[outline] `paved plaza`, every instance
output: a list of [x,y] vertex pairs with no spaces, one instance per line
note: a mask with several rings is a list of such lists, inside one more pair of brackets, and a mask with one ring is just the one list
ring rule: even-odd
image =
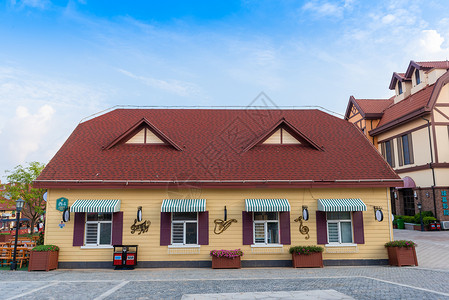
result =
[[395,230],[395,239],[411,239],[417,242],[422,252],[418,252],[419,267],[395,267],[385,266],[363,267],[329,267],[314,269],[272,268],[246,268],[237,270],[187,269],[139,269],[128,271],[100,270],[59,270],[47,272],[0,271],[0,299],[181,299],[185,300],[224,299],[435,299],[449,299],[449,266],[447,260],[449,252],[449,232],[433,232],[425,233],[401,230]]

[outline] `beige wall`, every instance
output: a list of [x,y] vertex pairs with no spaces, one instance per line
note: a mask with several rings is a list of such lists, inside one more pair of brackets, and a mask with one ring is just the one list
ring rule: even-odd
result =
[[[359,198],[363,200],[369,209],[364,213],[365,244],[359,246],[359,253],[332,254],[324,253],[324,259],[387,259],[387,253],[383,245],[392,238],[392,232],[389,221],[391,214],[388,188],[357,189],[240,189],[236,190],[226,189],[203,189],[199,198],[207,199],[207,211],[209,211],[209,245],[201,245],[200,254],[168,254],[168,246],[159,246],[160,240],[160,212],[162,200],[168,198],[167,190],[49,190],[47,205],[47,213],[45,243],[58,245],[60,249],[60,262],[83,261],[112,261],[112,249],[84,249],[72,246],[74,219],[74,212],[62,230],[59,226],[61,219],[61,212],[55,210],[56,198],[63,197],[69,198],[69,207],[76,199],[121,199],[121,209],[124,213],[123,228],[123,244],[139,244],[139,261],[187,261],[210,260],[209,251],[215,249],[233,249],[240,248],[245,252],[244,260],[287,260],[292,258],[288,253],[289,245],[283,247],[284,254],[252,254],[251,247],[242,245],[242,212],[244,208],[244,198],[287,198],[291,205],[291,235],[292,245],[315,245],[317,241],[315,212],[317,208],[317,198]],[[151,221],[151,225],[148,232],[140,235],[136,234],[130,234],[130,227],[134,220],[138,206],[143,206],[143,219]],[[300,214],[302,205],[308,205],[311,219],[303,224],[310,228],[310,239],[306,240],[304,235],[299,233],[299,223],[293,222]],[[214,219],[223,219],[223,209],[226,204],[229,219],[236,218],[239,223],[233,223],[226,231],[219,235],[214,234]],[[384,222],[377,222],[374,218],[373,206],[383,206]]]

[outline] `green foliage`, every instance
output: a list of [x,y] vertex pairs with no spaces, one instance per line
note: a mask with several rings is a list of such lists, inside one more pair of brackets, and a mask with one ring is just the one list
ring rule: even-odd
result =
[[0,232],[0,235],[12,235],[9,233],[2,232],[1,234]]
[[423,217],[423,223],[424,225],[428,225],[432,223],[436,222],[437,219],[435,217],[429,216],[427,217]]
[[54,245],[38,245],[40,246],[36,246],[31,250],[34,251],[42,252],[45,251],[59,251],[59,247]]
[[31,162],[27,166],[17,165],[13,171],[5,171],[9,174],[6,180],[10,183],[5,185],[5,189],[0,195],[9,200],[3,200],[3,202],[15,206],[15,201],[22,198],[25,202],[22,212],[23,216],[31,220],[32,230],[34,230],[34,224],[44,212],[46,203],[43,199],[43,195],[46,190],[44,189],[37,189],[32,187],[34,181],[40,174],[45,166],[45,165],[38,162]]
[[290,254],[297,253],[295,254],[304,255],[309,255],[313,253],[322,252],[324,251],[324,248],[319,246],[293,246],[289,248],[289,250]]
[[[422,211],[422,215],[423,219],[426,217],[434,217],[433,213],[430,211]],[[415,213],[414,219],[414,223],[416,224],[420,224],[420,215],[418,212],[416,215]]]
[[39,232],[39,237],[37,241],[36,240],[36,245],[39,246],[44,244],[44,231],[40,231],[42,232]]
[[394,241],[386,242],[385,247],[404,247],[406,248],[417,247],[417,244],[412,241],[406,240],[398,240]]

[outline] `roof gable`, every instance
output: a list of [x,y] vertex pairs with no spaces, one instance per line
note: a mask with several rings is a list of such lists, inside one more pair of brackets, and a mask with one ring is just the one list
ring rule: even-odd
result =
[[[243,152],[247,151],[258,145],[265,144],[280,144],[299,145],[313,148],[317,150],[322,150],[322,148],[296,128],[284,118],[280,120],[268,130],[264,133],[258,137],[245,148]],[[285,143],[283,140],[283,135],[285,139]]]
[[172,140],[145,118],[143,118],[119,136],[104,149],[108,150],[117,145],[122,143],[131,144],[166,144],[170,145],[177,150],[181,151],[181,148],[177,145]]

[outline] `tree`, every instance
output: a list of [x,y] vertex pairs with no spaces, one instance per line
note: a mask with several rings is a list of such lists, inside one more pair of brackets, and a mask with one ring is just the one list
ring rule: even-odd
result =
[[8,184],[5,185],[5,189],[2,193],[2,196],[7,199],[5,202],[15,205],[15,201],[20,198],[24,200],[25,202],[22,212],[23,217],[30,219],[32,233],[34,233],[34,226],[37,221],[44,212],[46,203],[43,198],[43,196],[46,191],[45,189],[37,189],[32,187],[34,181],[39,175],[45,166],[46,165],[38,162],[32,162],[27,166],[18,165],[14,169],[14,171],[5,171],[10,174],[7,176]]

